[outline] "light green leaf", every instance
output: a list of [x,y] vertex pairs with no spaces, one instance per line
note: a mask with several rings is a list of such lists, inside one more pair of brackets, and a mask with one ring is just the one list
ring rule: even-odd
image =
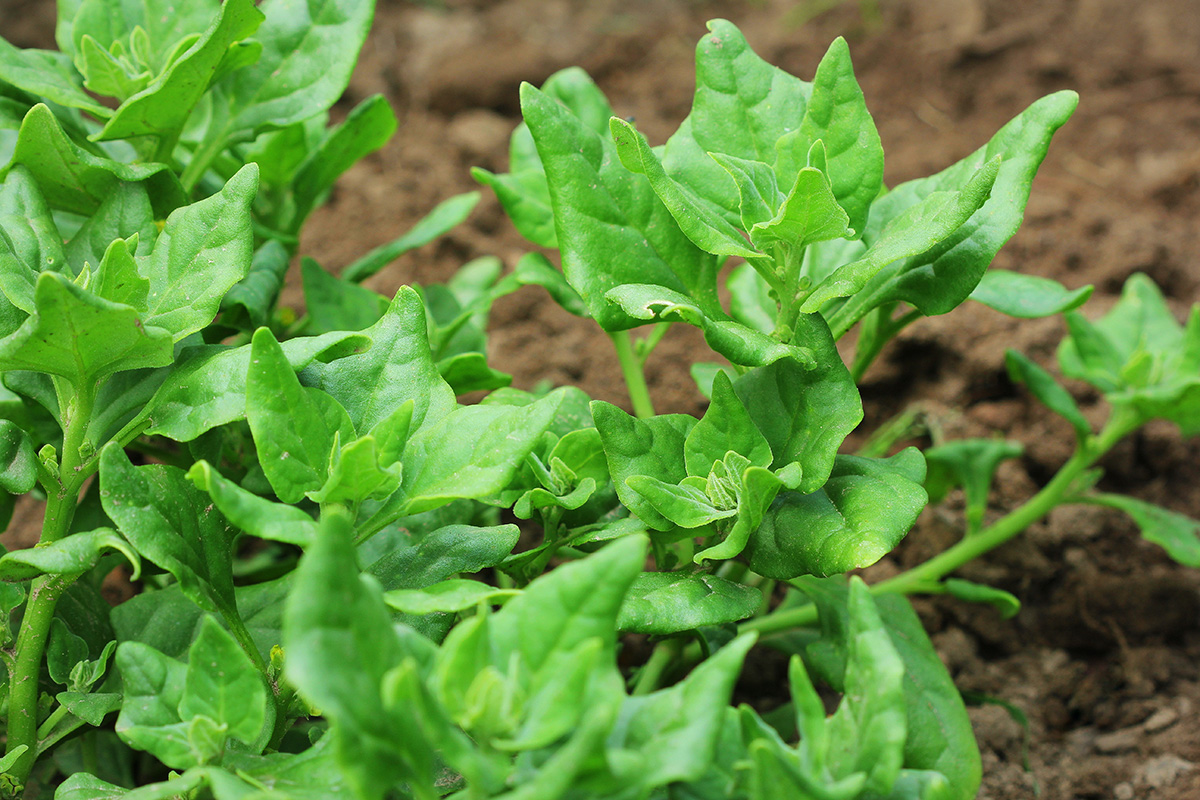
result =
[[318,389],[302,386],[281,348],[267,328],[261,328],[254,334],[249,370],[246,380],[246,414],[255,442],[259,461],[269,482],[282,502],[296,504],[306,493],[320,489],[328,477],[331,451],[337,439],[350,440],[354,438],[354,427],[349,416],[335,398]]
[[165,216],[173,210],[187,203],[187,198],[176,177],[166,164],[127,164],[100,156],[76,144],[63,130],[60,122],[46,105],[39,104],[31,108],[23,120],[13,156],[13,164],[23,165],[34,177],[52,207],[85,216],[97,212],[123,182],[144,183],[157,216]]
[[134,575],[140,574],[140,560],[138,552],[133,549],[128,541],[111,528],[99,528],[88,532],[76,533],[55,542],[28,549],[11,551],[0,557],[0,580],[11,581],[23,581],[45,574],[76,576],[89,570],[96,565],[105,554],[115,551],[122,553],[133,567]]
[[137,248],[138,240],[134,237],[132,240],[114,239],[108,247],[91,278],[88,288],[101,298],[116,303],[130,306],[140,312],[146,311],[150,283],[137,272],[137,265],[132,253]]
[[717,508],[703,490],[689,484],[670,484],[652,476],[636,474],[626,478],[625,484],[636,493],[660,515],[674,525],[689,529],[703,527],[715,521],[735,516],[737,510]]
[[1007,619],[1014,617],[1020,610],[1021,604],[1018,598],[1009,592],[993,587],[957,578],[948,578],[944,582],[947,593],[956,598],[967,602],[991,605],[999,611],[1002,618]]
[[18,49],[0,37],[0,80],[32,94],[71,108],[78,108],[100,119],[106,119],[112,114],[111,110],[89,96],[82,88],[82,78],[74,69],[69,55],[55,51],[32,49]]
[[892,550],[909,530],[928,500],[922,485],[925,474],[924,459],[916,448],[909,448],[888,459],[869,459],[838,455],[828,482],[819,490],[808,494],[786,491],[779,494],[745,549],[752,570],[770,578],[787,579],[806,574],[830,575],[868,566]]
[[267,720],[264,708],[268,697],[262,674],[239,647],[236,641],[211,617],[205,617],[198,636],[190,648],[183,691],[178,708],[181,718],[187,719],[202,716],[210,718],[235,738],[247,744],[254,744]]
[[722,625],[739,621],[757,613],[762,603],[762,593],[757,589],[739,584],[713,575],[670,572],[645,572],[636,577],[622,604],[618,625],[620,631],[658,635],[667,635],[713,625]]
[[481,603],[497,604],[520,594],[520,590],[499,588],[474,580],[454,579],[440,582],[421,589],[395,590],[384,593],[384,599],[388,606],[404,613],[417,615],[439,612],[455,613],[476,607]]
[[940,502],[952,488],[963,487],[966,503],[967,535],[978,532],[982,527],[986,510],[989,491],[997,468],[1002,461],[1019,457],[1025,450],[1020,443],[1005,440],[977,438],[947,442],[924,451],[928,469],[925,480],[925,488],[929,495],[930,502]]
[[1076,431],[1077,438],[1085,439],[1092,434],[1091,425],[1083,415],[1071,394],[1063,387],[1045,370],[1019,352],[1009,349],[1006,353],[1006,364],[1009,376],[1014,382],[1026,384],[1030,391],[1047,407],[1065,418]]
[[1190,567],[1200,566],[1200,523],[1189,517],[1154,504],[1123,495],[1103,493],[1087,495],[1082,499],[1087,502],[1119,509],[1129,515],[1139,527],[1143,538],[1164,548],[1169,556],[1176,561]]
[[94,266],[99,264],[110,244],[117,239],[128,239],[136,234],[139,247],[147,252],[152,249],[158,233],[150,196],[144,183],[118,181],[103,199],[95,212],[87,218],[64,247],[67,263],[77,269],[86,262]]
[[0,368],[30,370],[61,376],[78,388],[95,383],[114,372],[165,365],[171,362],[173,351],[170,333],[162,328],[146,324],[133,307],[98,298],[58,273],[44,272],[37,279],[34,313],[14,332],[0,341]]
[[170,330],[176,342],[209,324],[215,317],[225,294],[248,273],[253,251],[250,206],[258,186],[257,165],[249,164],[240,169],[217,194],[174,212],[168,218],[150,256],[138,259],[140,273],[150,282],[149,306],[145,324]]
[[37,482],[37,462],[32,441],[27,433],[9,419],[0,419],[0,488],[11,495],[22,495],[32,490]]
[[1070,311],[1080,307],[1091,295],[1094,288],[1090,285],[1074,290],[1068,290],[1058,282],[1041,276],[1021,274],[1010,270],[991,269],[986,271],[969,298],[1012,317],[1025,318],[1040,318]]
[[305,257],[300,260],[306,308],[310,317],[309,330],[317,334],[332,331],[354,331],[363,330],[375,324],[386,312],[388,305],[387,299],[374,291],[328,273],[313,259]]
[[757,223],[749,232],[752,241],[759,249],[767,249],[777,242],[798,250],[814,243],[854,235],[848,225],[849,217],[837,202],[828,179],[824,173],[814,167],[805,167],[798,172],[794,184],[773,218],[768,221]]
[[387,460],[381,451],[380,443],[372,436],[368,435],[359,438],[343,446],[331,455],[328,476],[324,484],[318,491],[307,493],[310,499],[322,504],[333,503],[345,503],[354,504],[369,498],[384,499],[393,493],[401,484],[401,468],[394,458]]
[[710,404],[704,416],[688,435],[684,445],[685,461],[689,475],[707,476],[714,462],[723,459],[726,453],[731,451],[744,456],[753,464],[762,467],[769,467],[774,460],[767,440],[755,425],[742,401],[734,392],[732,381],[723,371],[715,374]]
[[258,537],[305,547],[311,543],[316,532],[317,524],[310,516],[297,507],[271,501],[253,494],[226,479],[213,467],[202,459],[192,466],[185,476],[199,489],[208,493],[215,505],[230,523],[245,532]]

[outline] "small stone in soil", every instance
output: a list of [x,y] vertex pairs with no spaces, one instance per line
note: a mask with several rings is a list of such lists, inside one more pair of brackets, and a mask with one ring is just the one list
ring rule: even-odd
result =
[[1139,768],[1134,780],[1154,788],[1163,788],[1173,785],[1179,776],[1193,769],[1195,765],[1173,754],[1167,754],[1149,760]]
[[1142,723],[1143,729],[1150,733],[1154,733],[1167,729],[1176,723],[1179,718],[1179,714],[1175,709],[1167,707],[1168,708],[1161,708],[1156,711]]
[[1097,736],[1094,743],[1095,751],[1104,754],[1110,754],[1134,749],[1137,745],[1142,732],[1136,728],[1127,728]]
[[1133,800],[1135,794],[1133,786],[1127,782],[1118,783],[1114,788],[1114,797],[1118,800]]

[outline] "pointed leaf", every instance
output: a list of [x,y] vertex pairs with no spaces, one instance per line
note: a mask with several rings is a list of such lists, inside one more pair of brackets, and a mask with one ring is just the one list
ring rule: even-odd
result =
[[1021,274],[1010,270],[991,269],[987,271],[970,295],[971,299],[1010,316],[1021,318],[1036,318],[1050,316],[1079,308],[1091,295],[1093,287],[1089,285],[1075,290],[1068,290],[1058,282],[1041,276]]

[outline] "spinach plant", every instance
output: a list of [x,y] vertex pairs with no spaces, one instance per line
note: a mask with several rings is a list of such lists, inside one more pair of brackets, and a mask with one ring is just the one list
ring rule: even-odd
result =
[[[521,91],[526,122],[514,133],[510,175],[480,173],[533,243],[561,250],[562,272],[542,253],[528,254],[508,276],[494,258],[471,262],[444,286],[406,287],[385,299],[360,283],[401,252],[431,238],[466,213],[476,197],[452,198],[406,235],[334,274],[302,258],[307,315],[289,316],[274,305],[302,223],[344,168],[385,140],[395,122],[381,100],[368,100],[331,130],[324,115],[342,90],[372,15],[369,2],[325,0],[189,4],[186,9],[85,0],[59,4],[58,52],[0,49],[0,376],[0,481],[8,514],[23,493],[46,502],[40,545],[0,555],[6,751],[0,762],[4,797],[89,798],[505,798],[511,800],[578,798],[972,798],[979,786],[979,758],[962,701],[903,594],[944,591],[1000,604],[1008,595],[945,576],[1064,500],[1123,507],[1180,557],[1194,557],[1194,523],[1134,500],[1090,491],[1102,452],[1147,419],[1163,416],[1195,429],[1196,317],[1182,330],[1145,279],[1133,279],[1116,311],[1094,324],[1072,311],[1062,371],[1098,385],[1114,406],[1111,422],[1095,434],[1065,391],[1031,361],[1011,354],[1012,374],[1077,427],[1080,451],[1026,507],[987,525],[989,468],[1014,450],[988,441],[892,452],[886,432],[864,453],[839,452],[863,416],[856,380],[901,328],[972,299],[1021,316],[1073,310],[1089,292],[986,267],[1018,225],[1035,170],[1076,102],[1068,92],[1040,100],[969,158],[928,179],[885,189],[880,144],[840,39],[806,83],[759,60],[733,25],[717,20],[699,44],[694,111],[664,148],[653,148],[578,69]],[[629,383],[633,415],[573,388],[522,392],[487,364],[485,328],[493,300],[525,284],[540,284],[569,311],[593,318],[612,339]],[[703,416],[655,415],[641,369],[666,325],[694,324],[727,364],[698,363],[693,371],[711,402]],[[967,538],[927,564],[872,588],[842,574],[877,561],[904,536],[929,498],[961,483],[968,497]],[[790,704],[768,715],[729,700],[757,638],[770,641],[790,652]],[[141,592],[111,608],[98,589],[121,564]],[[716,284],[729,257],[744,262],[730,273],[727,311]],[[855,329],[857,353],[847,368],[834,344]],[[813,679],[841,695],[830,715]]]

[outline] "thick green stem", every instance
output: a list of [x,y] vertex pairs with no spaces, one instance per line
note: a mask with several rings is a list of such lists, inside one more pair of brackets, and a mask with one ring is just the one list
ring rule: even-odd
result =
[[614,345],[626,384],[629,396],[635,415],[640,418],[652,417],[655,413],[640,361],[634,351],[629,330],[608,333]]

